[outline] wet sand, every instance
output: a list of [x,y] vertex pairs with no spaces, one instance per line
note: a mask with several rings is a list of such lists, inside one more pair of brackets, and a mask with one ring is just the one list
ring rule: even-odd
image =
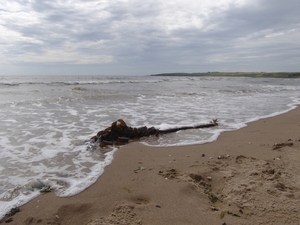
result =
[[48,224],[57,225],[80,224],[87,225],[110,224],[143,224],[147,225],[186,224],[300,224],[300,107],[282,115],[257,121],[240,130],[222,133],[216,141],[208,144],[178,147],[158,148],[148,147],[138,143],[131,143],[121,148],[115,155],[112,164],[106,168],[104,173],[94,185],[76,196],[68,198],[58,198],[52,192],[39,196],[20,208],[20,212],[11,217],[11,224]]

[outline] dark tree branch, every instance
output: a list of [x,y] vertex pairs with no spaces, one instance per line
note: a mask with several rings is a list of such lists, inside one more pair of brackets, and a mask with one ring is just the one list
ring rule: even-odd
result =
[[160,130],[153,127],[148,128],[147,126],[136,128],[128,127],[124,120],[120,119],[116,121],[109,127],[104,130],[98,132],[97,135],[90,139],[94,142],[98,142],[101,147],[114,144],[119,145],[125,144],[132,140],[147,136],[154,135],[159,136],[157,135],[164,134],[173,133],[182,130],[193,129],[208,128],[213,127],[218,125],[217,119],[212,120],[211,123],[194,126],[185,126],[177,128],[173,128],[164,130]]

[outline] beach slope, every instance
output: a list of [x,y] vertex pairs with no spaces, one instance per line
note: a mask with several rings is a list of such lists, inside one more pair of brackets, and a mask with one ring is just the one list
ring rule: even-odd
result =
[[300,158],[300,107],[290,112],[274,117],[252,122],[246,127],[236,131],[225,132],[220,135],[217,141],[201,145],[161,148],[154,148],[145,146],[139,143],[132,143],[123,147],[117,152],[111,165],[106,168],[104,173],[93,186],[73,197],[65,198],[56,197],[52,192],[39,196],[20,208],[20,212],[16,213],[12,218],[10,224],[39,224],[66,225],[80,224],[87,225],[110,224],[143,224],[147,225],[186,224],[300,224]]

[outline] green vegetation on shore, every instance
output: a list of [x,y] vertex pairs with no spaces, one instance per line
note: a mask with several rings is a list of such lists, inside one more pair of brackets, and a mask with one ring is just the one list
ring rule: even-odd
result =
[[220,77],[254,77],[261,78],[259,77],[276,78],[300,78],[300,72],[207,72],[203,73],[166,73],[150,75],[153,76],[201,76]]

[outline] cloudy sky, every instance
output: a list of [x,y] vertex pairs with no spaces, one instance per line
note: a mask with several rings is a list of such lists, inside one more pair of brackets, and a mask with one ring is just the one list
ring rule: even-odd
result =
[[143,75],[172,72],[241,71],[300,71],[300,0],[221,0],[216,1],[208,0],[0,0],[0,75]]

